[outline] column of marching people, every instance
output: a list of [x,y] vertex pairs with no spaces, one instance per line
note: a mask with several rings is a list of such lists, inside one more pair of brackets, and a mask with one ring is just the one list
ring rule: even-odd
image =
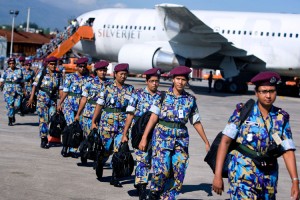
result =
[[[104,165],[112,154],[112,174],[110,184],[116,187],[122,187],[120,171],[116,162],[123,162],[115,158],[130,140],[135,140],[132,133],[134,125],[149,112],[150,115],[140,139],[134,149],[136,164],[134,186],[137,190],[140,199],[176,199],[181,191],[189,161],[189,134],[186,125],[189,120],[203,141],[206,152],[210,150],[210,144],[206,136],[201,120],[195,97],[184,90],[188,83],[191,69],[185,66],[174,67],[170,72],[172,84],[165,92],[158,89],[160,81],[161,69],[157,68],[152,68],[144,72],[146,87],[135,89],[132,85],[125,83],[129,73],[129,64],[125,63],[117,64],[114,68],[113,79],[106,78],[109,62],[102,60],[95,63],[91,75],[88,69],[88,59],[84,57],[78,59],[76,63],[76,72],[64,75],[63,67],[57,65],[59,59],[55,57],[49,57],[44,60],[42,68],[35,74],[30,68],[31,62],[20,59],[20,65],[16,67],[16,60],[12,58],[8,59],[8,69],[1,75],[0,86],[4,91],[4,99],[6,104],[9,127],[15,124],[15,114],[19,112],[21,116],[25,116],[22,107],[32,108],[35,104],[39,122],[40,147],[44,149],[51,147],[49,141],[49,124],[56,113],[62,113],[67,127],[77,124],[83,133],[80,145],[73,145],[63,142],[61,153],[63,157],[81,157],[82,164],[86,162],[83,158],[89,158],[95,161],[94,169],[101,182]],[[258,95],[267,96],[277,92],[273,82],[281,79],[277,74],[267,73],[254,78],[257,87],[256,94],[258,98],[255,109],[259,109],[265,103]],[[283,156],[289,158],[290,162],[287,166],[293,181],[299,183],[293,151],[295,146],[291,138],[291,133],[288,125],[283,142]],[[220,177],[225,152],[218,152],[216,172],[213,184],[213,188],[216,193],[221,194],[223,187]],[[234,131],[236,136],[239,130],[235,127],[227,125],[223,132],[225,138],[227,133],[232,139]],[[237,194],[231,191],[231,199],[243,199],[248,195],[255,195],[250,191]],[[95,148],[94,156],[86,157],[84,146],[89,144]],[[299,186],[292,185],[292,194],[299,195]],[[239,187],[232,180],[230,189]],[[259,88],[268,86],[267,90],[260,91]],[[151,168],[153,173],[150,181],[149,176]],[[94,144],[88,139],[94,137]],[[27,100],[25,104],[21,104],[23,99]],[[270,105],[273,110],[272,104],[275,100],[274,98]],[[236,118],[231,117],[228,123]],[[151,189],[147,194],[147,187]],[[276,117],[277,121],[283,120]],[[63,135],[63,140],[68,136]],[[221,142],[226,143],[224,138]],[[225,151],[225,144],[222,147]],[[250,140],[248,135],[246,140]]]

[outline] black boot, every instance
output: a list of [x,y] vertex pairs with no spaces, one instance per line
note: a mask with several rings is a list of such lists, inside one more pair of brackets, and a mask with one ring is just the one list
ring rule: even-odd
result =
[[149,198],[149,200],[159,200],[160,198],[160,193],[156,191],[150,191]]
[[13,116],[12,119],[12,123],[15,123],[16,121],[15,116]]
[[41,146],[40,144],[41,148],[48,149],[49,148],[47,136],[43,137],[41,137]]
[[139,195],[139,200],[146,200],[147,198],[147,191],[146,190],[147,184],[139,184],[138,183],[137,188]]
[[114,185],[114,187],[124,187],[122,185],[117,178],[115,173],[113,169],[112,177],[110,183],[110,185]]
[[8,122],[8,126],[13,126],[13,118],[9,117],[8,119],[9,121]]
[[61,155],[64,157],[68,157],[68,147],[64,146],[63,147],[61,151]]

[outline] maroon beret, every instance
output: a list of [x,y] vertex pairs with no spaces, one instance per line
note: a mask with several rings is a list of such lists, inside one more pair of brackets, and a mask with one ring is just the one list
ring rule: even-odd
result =
[[47,58],[43,61],[50,63],[48,62],[57,62],[57,58],[53,56]]
[[150,69],[144,72],[143,74],[145,75],[156,76],[160,76],[161,74],[161,69],[159,68],[154,68]]
[[87,64],[88,62],[88,58],[84,57],[80,58],[76,61],[76,64]]
[[104,68],[108,68],[106,67],[110,64],[106,61],[104,60],[102,60],[100,61],[96,63],[95,62],[94,69],[94,70],[103,69]]
[[190,74],[192,70],[189,68],[185,66],[179,66],[174,68],[170,71],[170,75],[180,75],[185,76]]
[[128,73],[129,69],[129,64],[125,63],[119,63],[121,64],[117,64],[114,69],[115,72],[123,71],[127,71]]
[[267,71],[265,72],[261,72],[251,79],[251,81],[254,85],[259,86],[274,86],[279,83],[280,79],[281,81],[280,75],[274,72]]
[[31,65],[32,64],[31,60],[26,60],[24,63],[24,65]]
[[7,61],[7,63],[13,62],[16,63],[15,58],[9,58]]
[[25,61],[25,57],[24,56],[20,56],[18,60],[21,61]]

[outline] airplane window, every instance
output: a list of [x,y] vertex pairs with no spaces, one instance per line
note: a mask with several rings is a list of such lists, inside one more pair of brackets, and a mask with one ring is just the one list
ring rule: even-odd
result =
[[119,28],[123,29],[123,25]]
[[244,35],[246,35],[247,31],[244,31]]
[[153,30],[157,29],[155,28],[157,27],[153,27]]
[[234,29],[233,34],[235,34],[235,30]]
[[103,27],[104,28],[107,26],[104,24]]
[[290,33],[290,37],[292,37],[292,35],[294,34]]
[[132,26],[130,26],[130,29],[132,29]]
[[134,29],[137,29],[137,26],[134,26]]
[[284,33],[284,37],[286,37],[286,35],[288,34]]
[[112,25],[112,28],[114,28],[114,25]]
[[227,33],[230,34],[230,30],[228,30]]
[[141,28],[143,27],[139,26],[139,30],[143,29]]
[[222,34],[226,33],[225,32],[225,30],[222,30]]
[[274,31],[272,34],[273,38],[275,35]]
[[119,27],[117,24],[116,28],[118,29]]
[[144,30],[146,30],[146,26],[144,26]]
[[128,29],[128,26],[126,24],[125,29]]
[[241,33],[240,29],[238,32],[239,36]]
[[249,35],[252,35],[252,31],[249,31]]
[[263,32],[261,32],[261,36],[263,36]]
[[296,34],[295,37],[298,38],[298,34]]
[[149,25],[148,30],[151,30],[151,27]]
[[266,36],[269,36],[269,32],[268,33],[267,31]]
[[108,25],[107,28],[110,28],[110,25]]
[[280,37],[280,35],[282,34],[278,33],[278,37]]

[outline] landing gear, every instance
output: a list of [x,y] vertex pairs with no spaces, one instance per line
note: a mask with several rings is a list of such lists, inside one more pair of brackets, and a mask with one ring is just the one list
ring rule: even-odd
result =
[[215,81],[214,86],[214,90],[218,92],[226,92],[239,94],[243,94],[247,92],[248,91],[248,87],[247,83],[244,82],[239,80],[230,80],[232,81],[226,80],[220,80],[222,79]]

